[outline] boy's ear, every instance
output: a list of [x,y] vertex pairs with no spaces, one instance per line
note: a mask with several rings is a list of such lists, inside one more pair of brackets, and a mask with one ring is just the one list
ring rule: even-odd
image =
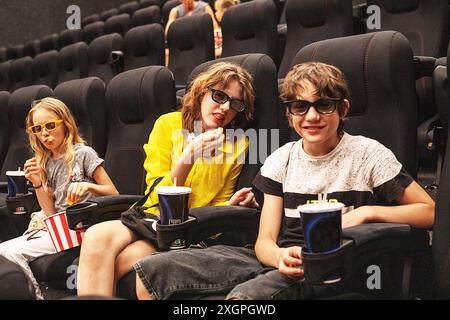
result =
[[342,116],[342,118],[345,118],[347,115],[349,111],[350,107],[350,103],[348,99],[344,99],[343,102],[343,106],[344,106],[343,110],[344,112]]

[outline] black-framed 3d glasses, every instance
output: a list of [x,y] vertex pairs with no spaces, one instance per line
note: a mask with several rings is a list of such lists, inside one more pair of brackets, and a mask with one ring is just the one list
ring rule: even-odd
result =
[[324,115],[333,113],[336,109],[338,103],[342,102],[343,98],[322,98],[312,102],[304,100],[294,100],[282,101],[283,106],[285,106],[292,115],[304,115],[308,112],[310,107],[314,107],[317,112]]
[[243,100],[229,97],[225,92],[216,89],[210,88],[211,92],[211,97],[213,101],[220,104],[224,104],[228,101],[230,101],[230,108],[239,113],[240,112],[244,111],[246,109],[246,105],[244,104]]

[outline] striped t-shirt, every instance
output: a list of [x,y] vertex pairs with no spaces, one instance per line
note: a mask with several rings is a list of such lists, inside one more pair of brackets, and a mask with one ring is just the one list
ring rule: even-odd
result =
[[302,140],[288,143],[271,154],[267,159],[253,182],[258,189],[267,194],[284,197],[284,214],[278,240],[278,246],[285,247],[296,245],[304,245],[299,213],[297,207],[305,203],[309,200],[317,200],[319,194],[327,193],[327,199],[334,199],[345,204],[344,212],[365,205],[395,205],[395,199],[403,193],[405,189],[413,180],[405,170],[390,150],[375,140],[360,136],[354,136],[344,133],[340,142],[332,151],[323,156],[311,156],[304,152],[302,145]]

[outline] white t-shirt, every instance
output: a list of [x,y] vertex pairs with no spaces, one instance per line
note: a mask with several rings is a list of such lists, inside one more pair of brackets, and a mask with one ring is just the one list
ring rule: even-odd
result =
[[278,149],[267,158],[259,173],[253,182],[258,189],[265,193],[284,197],[284,216],[278,241],[280,246],[303,245],[303,237],[297,207],[311,200],[318,200],[318,194],[327,194],[327,199],[334,199],[345,204],[344,212],[348,211],[363,205],[393,205],[395,200],[413,180],[405,171],[401,164],[390,150],[375,140],[360,136],[354,136],[344,133],[340,142],[332,151],[323,156],[313,156],[306,154],[302,146],[302,139],[296,142],[291,142]]

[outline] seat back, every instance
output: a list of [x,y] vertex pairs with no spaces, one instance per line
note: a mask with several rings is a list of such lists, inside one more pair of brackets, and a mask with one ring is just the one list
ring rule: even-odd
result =
[[104,157],[106,144],[106,119],[105,96],[105,85],[103,81],[96,77],[91,77],[87,78],[79,79],[64,82],[60,84],[54,89],[53,96],[64,102],[70,109],[76,121],[80,133],[87,143],[96,150],[100,157]]
[[285,4],[287,31],[285,48],[278,74],[278,78],[284,78],[290,68],[292,59],[301,48],[316,41],[333,38],[347,36],[353,34],[353,25],[352,0],[304,0],[300,1],[294,0],[287,0]]
[[106,10],[100,13],[100,20],[105,21],[109,18],[118,14],[118,9],[116,8],[111,8],[113,9]]
[[409,41],[414,55],[438,57],[445,56],[447,48],[449,31],[449,9],[447,0],[405,0],[401,1],[379,0],[367,0],[367,5],[377,5],[380,9],[380,22],[381,31],[388,30],[393,30],[401,32]]
[[123,14],[124,13],[128,14],[131,16],[135,11],[139,9],[139,3],[136,1],[131,1],[133,2],[128,2],[123,4],[119,6],[118,11],[119,14]]
[[165,40],[164,31],[161,25],[157,24],[152,24],[150,25],[139,26],[131,29],[125,34],[124,41],[125,52],[124,57],[125,60],[124,71],[152,65],[165,65]]
[[65,29],[59,33],[58,44],[59,44],[59,48],[63,48],[69,45],[76,43],[80,41],[80,29]]
[[33,82],[35,84],[40,84],[49,86],[50,88],[54,88],[58,82],[58,67],[57,63],[58,53],[55,49],[50,51],[47,51],[37,55],[33,60],[32,64]]
[[447,136],[446,155],[442,167],[442,174],[440,178],[438,193],[436,201],[435,219],[433,229],[432,243],[433,263],[434,273],[433,271],[434,283],[434,298],[439,299],[450,299],[450,262],[448,258],[450,254],[450,169],[450,138]]
[[0,47],[0,63],[6,61],[7,59],[7,51],[6,47]]
[[276,7],[272,0],[262,0],[243,3],[229,8],[224,14],[221,22],[223,43],[222,44],[222,57],[232,56],[249,53],[263,53],[269,55],[275,62],[277,51],[277,14]]
[[157,5],[160,9],[162,6],[163,2],[165,2],[165,0],[141,0],[139,3],[139,8],[144,8],[149,7],[155,5]]
[[82,28],[83,28],[88,25],[92,23],[96,22],[100,20],[100,15],[98,14],[94,14],[87,16],[83,18],[81,24]]
[[88,52],[88,47],[86,43],[82,42],[80,42],[67,46],[61,49],[58,54],[58,84],[70,80],[83,78],[88,76],[88,72],[89,59]]
[[28,56],[26,57],[20,58],[12,61],[9,71],[10,86],[9,89],[11,92],[18,88],[24,87],[33,84],[32,65],[33,59]]
[[131,19],[129,14],[124,13],[122,14],[116,15],[111,17],[106,20],[105,25],[105,33],[107,34],[114,33],[118,33],[122,35],[124,35],[131,27]]
[[89,46],[89,76],[95,76],[101,78],[106,85],[116,74],[116,71],[112,64],[111,55],[111,51],[123,51],[123,39],[121,35],[115,33],[98,37],[91,42]]
[[81,31],[81,41],[83,41],[88,44],[89,44],[96,38],[101,36],[105,34],[105,23],[102,21],[97,21],[92,23],[85,26]]
[[31,40],[25,43],[24,46],[24,56],[27,56],[34,57],[38,54],[40,53],[40,40],[36,39],[37,40]]
[[6,91],[0,91],[0,115],[1,113],[0,120],[0,169],[4,160],[8,147],[9,143],[10,129],[10,119],[8,103],[10,95],[10,93]]
[[107,143],[105,159],[105,167],[120,194],[143,194],[146,186],[143,165],[145,158],[143,146],[147,142],[154,123],[159,116],[171,111],[176,105],[176,100],[173,76],[167,68],[160,66],[150,66],[126,71],[114,77],[109,83],[106,90],[107,118]]
[[416,120],[417,114],[417,103],[416,99],[414,69],[411,49],[408,40],[399,32],[388,31],[319,41],[302,48],[293,59],[292,65],[308,61],[318,61],[334,65],[343,71],[347,78],[351,95],[351,104],[344,130],[352,134],[363,135],[377,140],[393,151],[398,159],[412,176],[416,178],[417,170],[416,142],[417,138]]
[[213,26],[211,17],[207,14],[200,14],[176,19],[170,26],[167,36],[167,40],[169,49],[169,59],[168,68],[173,72],[176,85],[185,85],[189,75],[194,68],[204,62],[214,59],[214,49]]
[[[278,105],[277,80],[276,66],[271,58],[264,54],[245,54],[237,56],[223,58],[203,63],[194,69],[191,74],[188,81],[188,87],[196,76],[207,69],[212,64],[223,61],[235,63],[243,67],[252,75],[253,79],[255,94],[255,107],[254,118],[250,124],[248,132],[250,139],[249,153],[239,179],[237,189],[246,186],[251,186],[252,181],[267,156],[285,142],[279,141],[278,128],[281,109]],[[262,205],[263,201],[262,195],[255,187],[253,190],[257,199],[258,203]]]
[[0,63],[0,91],[9,90],[10,86],[9,70],[11,65],[12,60],[7,60],[9,61],[1,62]]
[[16,170],[20,166],[22,169],[26,160],[32,156],[31,150],[28,145],[28,139],[25,126],[25,119],[31,106],[31,102],[52,95],[52,89],[43,85],[33,85],[15,90],[11,95],[8,102],[8,106],[10,114],[10,131],[9,146],[0,173],[0,181],[6,181],[6,171],[11,170]]
[[43,37],[40,41],[40,53],[52,50],[59,50],[59,46],[58,41],[59,35],[55,33],[54,34],[50,34]]
[[136,10],[132,16],[132,25],[133,27],[143,25],[155,23],[157,23],[161,24],[161,11],[160,7],[156,5],[151,6]]
[[170,12],[173,8],[181,4],[181,1],[179,0],[167,0],[169,1],[165,1],[162,6],[162,20],[164,28],[165,28],[166,24],[167,24]]

